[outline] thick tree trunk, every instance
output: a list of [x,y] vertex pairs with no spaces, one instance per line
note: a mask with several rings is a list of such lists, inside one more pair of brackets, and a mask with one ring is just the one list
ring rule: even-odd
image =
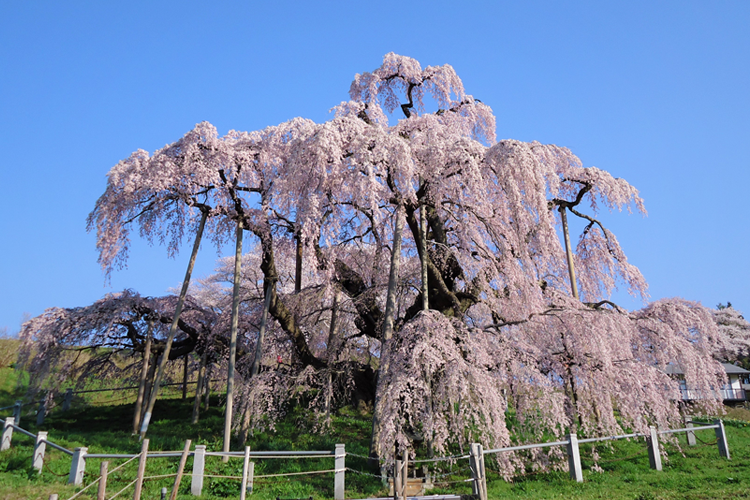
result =
[[572,294],[575,299],[579,300],[579,296],[578,291],[575,274],[572,250],[569,235],[566,210],[565,206],[560,206],[559,211],[561,215],[566,253],[568,267]]
[[[234,382],[237,342],[239,311],[241,268],[242,250],[243,226],[242,219],[239,219],[237,225],[235,260],[233,283],[233,295],[231,317],[230,340],[230,348],[228,364],[227,381],[227,398],[226,402],[224,434],[223,451],[228,453],[230,445],[234,392]],[[225,455],[221,460],[226,463],[229,457]]]
[[133,434],[138,434],[140,426],[143,403],[146,389],[146,385],[151,357],[152,332],[154,323],[152,320],[148,320],[148,324],[143,356],[143,363],[140,376],[138,393],[135,405],[133,425]]
[[158,395],[159,386],[163,377],[172,343],[175,336],[180,315],[183,307],[190,281],[191,276],[199,248],[208,215],[208,211],[203,211],[202,214],[188,266],[178,300],[174,318],[172,322],[162,357],[158,369],[154,386],[149,398],[149,402],[141,426],[140,434],[141,440],[146,434],[155,402]]
[[383,393],[385,389],[384,384],[389,368],[390,361],[388,352],[393,334],[396,304],[396,294],[400,271],[401,245],[401,236],[403,225],[401,206],[396,209],[395,217],[392,253],[386,304],[386,308],[383,325],[383,332],[381,342],[381,356],[373,414],[370,456],[376,458],[381,447],[380,433],[382,425],[381,416],[384,410]]

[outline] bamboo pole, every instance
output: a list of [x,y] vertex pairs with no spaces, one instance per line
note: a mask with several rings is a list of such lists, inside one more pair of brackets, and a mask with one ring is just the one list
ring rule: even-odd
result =
[[140,433],[142,439],[146,434],[159,389],[159,386],[163,377],[171,348],[177,329],[179,319],[187,293],[193,269],[199,248],[208,215],[208,211],[203,210],[202,214],[188,266],[186,272],[182,287],[178,300],[176,309],[164,350],[157,372],[156,379],[149,398],[149,403],[145,414],[143,420]]
[[[242,219],[239,219],[237,224],[235,257],[233,283],[233,294],[231,315],[230,344],[227,378],[227,396],[225,414],[225,419],[223,441],[223,451],[228,453],[230,446],[231,428],[232,422],[234,387],[235,364],[236,360],[239,311],[241,270],[243,227]],[[222,462],[228,462],[229,456],[222,456]]]

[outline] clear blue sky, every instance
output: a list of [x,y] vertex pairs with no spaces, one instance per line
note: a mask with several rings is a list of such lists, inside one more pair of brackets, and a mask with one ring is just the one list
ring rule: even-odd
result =
[[[94,235],[85,232],[85,218],[104,189],[108,169],[136,149],[154,150],[179,138],[199,121],[209,120],[223,133],[231,129],[254,130],[299,116],[325,121],[330,108],[345,99],[354,73],[374,70],[388,51],[410,56],[425,65],[453,64],[469,92],[491,106],[498,117],[498,137],[557,144],[571,148],[587,165],[605,169],[639,187],[649,212],[648,218],[618,214],[606,218],[629,257],[649,281],[651,298],[681,296],[711,306],[728,301],[750,315],[750,210],[748,194],[750,176],[750,1],[500,2],[183,2],[7,1],[0,3],[0,181],[3,190],[0,217],[0,326],[16,333],[23,314],[37,315],[47,307],[87,305],[109,291],[133,288],[146,295],[159,295],[180,283],[188,256],[187,248],[174,260],[167,259],[165,249],[135,242],[127,271],[116,272],[108,287],[98,266]],[[217,253],[208,244],[199,256],[198,277],[212,270]],[[617,299],[630,309],[641,305],[618,295]]]

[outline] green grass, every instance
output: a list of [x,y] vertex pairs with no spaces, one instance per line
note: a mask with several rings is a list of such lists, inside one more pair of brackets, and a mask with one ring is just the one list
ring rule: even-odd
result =
[[[541,499],[558,498],[575,499],[682,500],[750,498],[750,423],[743,421],[726,421],[725,425],[729,443],[731,461],[719,457],[713,430],[697,431],[697,437],[710,445],[699,444],[694,447],[687,447],[684,436],[679,439],[680,449],[673,444],[661,442],[669,454],[663,465],[663,472],[650,470],[646,446],[643,441],[616,441],[611,448],[599,447],[601,472],[592,472],[591,445],[581,445],[581,456],[584,469],[584,483],[576,483],[570,480],[567,470],[543,474],[531,474],[508,483],[489,472],[488,495],[490,499]],[[472,493],[467,486],[436,490],[437,492]]]
[[[671,443],[663,443],[669,453],[662,472],[650,471],[644,441],[618,441],[609,446],[598,446],[600,472],[594,472],[591,445],[581,446],[585,483],[575,483],[569,479],[565,461],[557,472],[525,475],[507,483],[494,472],[492,457],[487,455],[488,489],[490,499],[545,499],[549,498],[653,500],[658,499],[725,499],[750,498],[750,411],[731,409],[725,421],[732,461],[719,458],[713,430],[698,431],[698,439],[710,444],[687,448],[681,436],[681,450]],[[124,402],[106,393],[89,393],[76,399],[70,412],[52,412],[40,430],[34,424],[33,407],[27,407],[21,426],[33,432],[48,430],[50,440],[69,449],[86,445],[91,453],[138,453],[142,444],[131,434],[134,391],[129,391],[129,399]],[[367,455],[371,418],[347,407],[335,414],[330,432],[314,432],[315,420],[305,408],[296,408],[272,431],[255,433],[248,442],[252,450],[333,450],[336,443],[345,443],[349,453]],[[39,475],[31,467],[33,441],[27,437],[15,432],[12,448],[0,454],[0,498],[7,500],[47,499],[50,493],[58,493],[61,500],[69,499],[79,488],[65,485],[71,461],[67,455],[48,448],[43,472]],[[216,394],[208,411],[202,411],[199,425],[191,425],[192,399],[182,401],[179,389],[170,389],[156,405],[149,432],[150,450],[181,450],[187,438],[211,451],[220,450],[224,417]],[[333,498],[333,473],[320,475],[256,480],[254,492],[249,499]],[[333,468],[333,459],[281,460],[256,460],[255,475]],[[377,478],[346,472],[346,498],[362,498],[388,495]],[[0,406],[6,406],[23,397],[26,378],[7,365],[0,368]],[[202,499],[238,498],[240,481],[227,479],[205,479]],[[242,461],[234,458],[224,465],[218,457],[207,457],[206,474],[241,476]],[[468,471],[442,479],[446,481],[427,493],[471,494],[470,483],[454,482],[466,479]],[[109,498],[136,476],[137,460],[133,462],[110,476],[107,491]],[[160,458],[148,460],[147,476],[176,473],[177,459]],[[158,498],[162,486],[171,489],[173,478],[149,481],[145,484],[143,498]],[[88,459],[85,485],[97,477],[101,460]],[[365,459],[347,456],[346,466],[362,471],[368,471]],[[183,480],[178,499],[189,499],[190,478],[188,474]],[[79,498],[96,498],[94,486]],[[132,498],[132,486],[117,498]],[[109,465],[110,471],[124,461],[112,459]],[[453,468],[460,472],[467,464],[460,460]],[[192,458],[184,470],[192,471]],[[232,449],[239,450],[242,446],[233,442]]]

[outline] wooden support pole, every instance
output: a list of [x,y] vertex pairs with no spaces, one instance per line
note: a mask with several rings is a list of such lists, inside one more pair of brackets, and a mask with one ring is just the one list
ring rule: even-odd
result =
[[169,357],[170,350],[176,333],[178,324],[186,296],[195,262],[208,215],[208,211],[203,211],[194,242],[193,248],[177,303],[176,308],[160,361],[141,425],[140,436],[142,438],[146,435],[154,407]]
[[192,425],[198,423],[199,417],[200,405],[206,370],[206,361],[208,349],[205,345],[198,371],[198,377],[196,386],[196,390],[191,421]]
[[141,453],[140,453],[138,469],[135,485],[133,500],[140,500],[145,472],[148,451],[149,439],[143,439]]
[[422,309],[426,312],[429,308],[429,297],[428,274],[428,266],[427,261],[428,257],[427,240],[427,218],[426,216],[427,208],[426,204],[422,204],[419,209],[420,213],[420,242],[421,280],[422,302]]
[[13,416],[15,420],[15,424],[16,426],[20,426],[21,414],[23,403],[21,400],[17,400],[15,403],[14,407]]
[[206,445],[199,445],[195,447],[193,466],[191,488],[191,494],[195,496],[200,496],[202,491],[204,470],[205,466],[205,459]]
[[70,407],[72,402],[73,396],[73,392],[72,388],[68,388],[65,393],[63,403],[62,411],[64,412],[70,410]]
[[649,430],[648,445],[648,449],[650,468],[661,472],[662,468],[661,456],[659,447],[658,434],[656,428],[652,425]]
[[580,454],[577,436],[575,433],[571,433],[568,437],[567,451],[568,455],[569,468],[570,478],[578,482],[583,482],[582,469],[580,458]]
[[44,462],[44,458],[46,449],[46,441],[48,433],[41,430],[37,435],[33,453],[32,462],[32,467],[37,470],[39,474],[41,474]]
[[730,456],[726,434],[722,419],[718,419],[713,422],[717,425],[715,432],[717,440],[717,444],[719,451],[720,456],[730,460]]
[[40,404],[37,410],[36,417],[36,423],[37,427],[42,426],[44,422],[46,414],[46,395],[40,402]]
[[0,440],[0,451],[4,451],[9,449],[11,445],[12,438],[15,422],[15,417],[6,417],[3,427],[2,437]]
[[210,404],[210,390],[211,390],[210,386],[211,378],[210,380],[211,372],[211,367],[207,365],[204,380],[205,395],[204,404],[204,409],[208,411]]
[[[234,389],[235,367],[236,362],[240,296],[241,272],[242,250],[243,232],[244,234],[242,219],[239,219],[237,224],[236,233],[236,242],[234,268],[233,283],[233,294],[230,325],[230,338],[226,393],[225,420],[222,451],[226,453],[230,451],[231,432],[233,416]],[[222,462],[227,463],[229,459],[228,454],[222,457]]]
[[183,476],[184,470],[185,465],[189,454],[192,441],[189,438],[185,443],[182,454],[180,460],[177,473],[173,487],[170,496],[170,500],[176,500],[180,484]]
[[74,448],[74,454],[73,452],[71,467],[68,479],[68,484],[72,484],[76,486],[82,485],[85,471],[85,457],[89,448],[85,447]]
[[106,500],[106,490],[108,471],[108,461],[102,461],[100,465],[100,476],[97,493],[97,500]]
[[182,394],[182,398],[184,401],[187,397],[188,374],[189,352],[184,356],[183,379]]
[[334,500],[344,500],[345,496],[345,456],[346,458],[345,444],[335,444],[335,463],[334,467],[335,471],[334,480]]
[[143,355],[141,371],[139,381],[139,387],[135,404],[134,413],[133,430],[133,434],[138,434],[140,427],[143,410],[143,402],[146,397],[148,373],[151,355],[152,333],[154,324],[154,320],[149,317],[147,327],[146,338]]

